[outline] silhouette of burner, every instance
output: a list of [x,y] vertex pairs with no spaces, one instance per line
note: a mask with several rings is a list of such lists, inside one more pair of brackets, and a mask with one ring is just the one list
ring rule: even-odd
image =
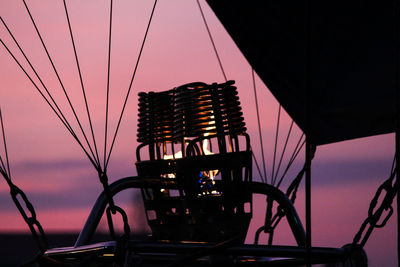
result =
[[[136,152],[138,161],[136,164],[139,177],[144,178],[176,179],[178,185],[176,190],[168,190],[164,188],[142,189],[148,223],[152,230],[154,238],[158,240],[219,242],[232,238],[240,242],[244,241],[252,214],[252,202],[251,193],[244,190],[243,183],[251,182],[251,158],[250,145],[236,88],[233,81],[221,84],[190,83],[164,92],[139,93],[138,138],[139,145]],[[147,152],[146,159],[142,160],[143,149]]]

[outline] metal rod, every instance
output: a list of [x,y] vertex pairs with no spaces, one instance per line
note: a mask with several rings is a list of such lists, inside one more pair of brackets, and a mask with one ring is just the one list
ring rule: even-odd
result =
[[311,118],[312,112],[312,79],[311,56],[312,58],[311,25],[311,0],[306,0],[305,7],[305,40],[306,44],[305,59],[305,84],[306,100],[305,104],[306,118],[306,147],[305,151],[306,155],[305,182],[305,206],[306,228],[306,261],[307,267],[310,267],[312,264],[311,253],[312,242],[311,223],[311,171],[312,149],[312,122]]
[[[395,139],[396,145],[395,143],[396,155],[396,180],[400,180],[400,174],[399,176],[398,168],[400,160],[400,124],[399,122],[400,118],[399,97],[399,90],[398,83],[396,80],[397,102],[396,100],[397,104],[396,103],[397,109],[396,130]],[[397,250],[398,262],[398,266],[400,266],[400,200],[399,193],[400,193],[398,190],[397,195]],[[395,79],[398,80],[398,78]]]
[[[292,257],[294,258],[301,257],[305,251],[304,247],[275,245],[271,246],[267,245],[255,245],[246,244],[240,245],[233,246],[224,250],[224,254],[239,256],[241,255],[246,256],[275,257],[285,257],[287,258]],[[138,241],[132,241],[128,247],[139,254],[144,253],[154,253],[154,251],[161,253],[177,253],[182,254],[194,252],[207,248],[211,248],[213,244],[191,243],[174,243],[174,244],[162,242],[153,242],[153,243]],[[345,249],[341,248],[318,247],[314,247],[312,251],[315,262],[328,262],[332,260],[339,262],[346,258],[346,254]],[[274,262],[261,262],[260,265],[254,264],[240,264],[238,265],[253,266],[286,266],[288,265],[274,264]]]
[[307,266],[311,266],[311,248],[312,244],[311,231],[311,162],[312,158],[311,155],[312,151],[311,144],[309,140],[310,139],[306,139],[306,155],[305,186],[305,191],[306,223],[306,250]]
[[[396,124],[395,145],[396,177],[396,181],[400,180],[400,176],[398,170],[398,165],[400,161],[400,79],[399,74],[400,68],[399,63],[400,57],[399,59],[400,54],[399,47],[399,27],[398,22],[399,18],[399,0],[394,0],[394,43],[395,47],[394,48],[395,52],[394,73],[396,96]],[[400,266],[400,203],[399,190],[397,193],[397,254],[398,266]]]
[[[397,246],[398,262],[398,266],[400,266],[400,195],[399,197],[400,191],[398,191],[397,194]],[[399,117],[399,107],[397,111],[398,112],[397,117],[396,135],[395,140],[396,138],[396,146],[395,144],[396,150],[396,166],[398,166],[398,162],[400,162],[400,134]],[[396,180],[400,180],[400,174],[399,176],[398,168],[396,168]],[[399,91],[399,89],[396,90]],[[399,101],[398,99],[397,102]]]
[[[305,244],[305,234],[303,226],[297,213],[288,197],[280,190],[268,184],[256,182],[251,182],[246,185],[246,189],[253,194],[263,194],[272,197],[284,210],[290,228],[293,234],[298,246],[304,248]],[[139,177],[127,177],[118,180],[110,185],[109,187],[111,195],[113,196],[123,190],[130,188],[154,188],[177,189],[178,185],[174,179],[167,179],[153,178],[143,179]],[[84,245],[88,245],[98,225],[107,205],[107,194],[103,191],[97,199],[75,244],[75,247]]]

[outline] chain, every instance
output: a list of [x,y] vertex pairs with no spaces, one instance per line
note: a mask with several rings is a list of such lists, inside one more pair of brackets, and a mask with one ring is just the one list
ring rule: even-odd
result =
[[[393,213],[393,209],[392,204],[393,200],[397,194],[400,186],[400,182],[397,178],[394,183],[393,183],[397,170],[396,166],[396,170],[392,172],[390,177],[383,183],[379,187],[377,191],[370,204],[368,211],[368,217],[365,219],[356,235],[353,240],[353,245],[359,245],[364,246],[372,232],[374,228],[380,228],[384,227],[389,219]],[[377,207],[378,201],[381,197],[384,191],[387,193],[383,196],[383,199],[379,207]],[[382,216],[385,211],[388,212],[380,224],[379,222]]]
[[[259,228],[256,232],[255,237],[254,244],[258,244],[259,236],[261,232],[268,233],[269,237],[268,244],[271,245],[273,240],[274,231],[276,227],[279,223],[281,219],[285,216],[285,213],[281,206],[278,206],[275,214],[272,217],[273,201],[274,201],[271,197],[267,197],[267,204],[266,215],[264,225]],[[303,168],[292,182],[288,188],[286,194],[293,204],[294,204],[297,195],[297,191],[301,181],[304,175],[305,167]]]
[[267,205],[266,218],[263,226],[260,227],[256,232],[255,237],[254,244],[258,244],[259,238],[261,232],[268,233],[269,237],[268,238],[268,245],[272,245],[274,233],[275,228],[276,228],[280,221],[285,215],[285,212],[279,205],[276,212],[272,217],[273,199],[268,197],[267,200]]
[[[108,204],[106,211],[107,220],[110,234],[113,239],[117,241],[117,245],[115,254],[115,258],[116,262],[122,262],[125,256],[127,243],[129,239],[130,231],[130,227],[128,222],[128,218],[124,210],[115,204],[108,182],[108,177],[105,171],[98,171],[100,181],[102,184],[107,198]],[[115,231],[113,220],[113,215],[117,214],[118,212],[122,218],[124,227],[124,232],[121,236],[117,237]]]
[[[283,217],[286,215],[285,212],[281,206],[278,206],[275,214],[272,217],[273,202],[275,201],[271,197],[267,197],[267,204],[266,215],[264,225],[259,228],[256,232],[255,237],[254,244],[258,244],[259,238],[261,232],[268,233],[269,235],[268,244],[272,246],[274,231],[277,226]],[[305,171],[305,164],[302,169],[295,178],[289,186],[286,192],[287,196],[294,205],[297,195],[297,191],[304,175]],[[315,156],[316,147],[313,147],[312,158]]]
[[[0,120],[1,132],[5,154],[5,163],[0,155],[0,173],[4,178],[9,186],[12,199],[26,223],[27,223],[33,237],[37,244],[41,254],[44,254],[48,246],[47,238],[41,225],[36,217],[36,213],[33,206],[28,199],[24,192],[13,183],[11,179],[11,175],[7,149],[5,132],[4,128],[3,119],[2,113],[0,108]],[[19,194],[29,212],[31,216],[28,216],[20,202],[18,198]]]
[[[41,225],[36,217],[36,213],[33,206],[23,191],[14,184],[12,182],[6,172],[0,171],[3,176],[7,182],[10,188],[10,192],[12,199],[14,203],[18,209],[24,220],[26,222],[39,249],[42,254],[47,250],[48,244],[47,238]],[[18,198],[19,195],[22,200],[30,214],[29,217]]]
[[[106,211],[107,219],[108,224],[111,237],[115,240],[120,240],[124,242],[128,240],[130,233],[130,227],[128,222],[128,218],[124,210],[116,205],[115,204],[108,182],[108,178],[106,173],[104,172],[99,172],[99,178],[101,183],[102,183],[107,199],[108,203],[108,207]],[[113,219],[112,216],[118,213],[121,215],[123,221],[124,227],[124,234],[118,238],[115,234]]]

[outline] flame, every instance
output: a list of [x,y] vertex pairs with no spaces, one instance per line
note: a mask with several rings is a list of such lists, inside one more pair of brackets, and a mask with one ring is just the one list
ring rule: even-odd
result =
[[[211,195],[220,194],[214,188],[215,183],[214,178],[218,174],[219,170],[209,170],[205,171],[201,171],[199,179],[200,186],[203,191],[199,196],[213,194]],[[208,139],[204,139],[201,144],[204,155],[211,155],[216,154],[209,150],[209,146],[210,140]],[[183,157],[182,151],[179,151],[174,154],[170,155],[165,154],[163,157],[164,160],[179,159]],[[215,127],[214,115],[211,115],[209,124],[210,126],[205,128],[206,131],[215,130],[216,126]],[[163,175],[164,178],[174,178],[177,176],[173,173]],[[208,132],[204,134],[204,138],[212,134]],[[165,189],[161,189],[161,193],[165,191]],[[186,137],[184,140],[187,141]]]
[[[209,140],[208,139],[204,139],[203,142],[202,147],[205,155],[211,155],[215,154],[208,149]],[[216,128],[215,125],[215,119],[214,115],[209,116],[211,120],[208,124],[213,126],[206,127],[206,130],[212,130]],[[208,173],[208,177],[212,180],[214,181],[214,178],[217,175],[218,171],[219,170],[210,170],[205,173]],[[205,133],[204,136],[205,137],[209,136],[211,134],[209,133]],[[213,183],[214,184],[216,182],[213,182]]]
[[183,157],[182,152],[183,151],[179,151],[177,152],[173,155],[164,155],[163,158],[165,160],[174,159],[178,159]]

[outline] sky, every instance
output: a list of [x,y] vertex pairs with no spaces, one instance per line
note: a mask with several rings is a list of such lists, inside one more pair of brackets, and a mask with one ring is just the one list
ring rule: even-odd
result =
[[[79,231],[101,189],[96,172],[82,151],[4,48],[0,46],[0,105],[3,113],[13,182],[24,190],[35,207],[40,221],[46,231]],[[224,81],[196,2],[184,0],[163,1],[158,3],[139,65],[109,166],[109,177],[111,182],[123,177],[136,175],[135,162],[137,111],[137,93],[143,91],[161,91],[190,82],[201,81],[209,83]],[[388,177],[394,152],[394,134],[378,136],[320,146],[313,161],[312,182],[312,230],[313,246],[340,246],[351,242],[367,214],[369,203],[379,185]],[[99,151],[103,156],[106,92],[109,0],[83,1],[71,0],[67,4]],[[110,143],[132,75],[153,2],[120,0],[114,3],[110,87],[110,111],[108,143]],[[40,1],[27,1],[29,7],[79,116],[82,120],[85,131],[89,131],[79,79],[65,17],[62,1],[44,0]],[[200,1],[202,5],[227,76],[236,81],[247,127],[255,154],[261,165],[261,157],[251,73],[251,68],[232,40],[204,1]],[[0,0],[0,15],[8,25],[43,80],[75,129],[77,126],[54,73],[21,1]],[[374,231],[365,248],[369,256],[371,266],[396,266],[396,219],[393,215],[386,227]],[[260,79],[256,77],[257,93],[259,98],[263,140],[268,176],[272,168],[275,132],[278,104]],[[12,203],[5,180],[0,180],[0,231],[26,231],[27,227]],[[135,223],[134,230],[147,230],[137,193],[128,192],[117,198]],[[255,229],[263,223],[265,200],[258,195],[255,199],[255,212],[247,240],[251,242]],[[0,24],[0,36],[28,72],[33,74],[4,27]],[[293,244],[287,225],[283,224],[277,228],[276,239],[278,244]],[[283,111],[281,124],[278,151],[281,151],[291,120]],[[283,185],[282,190],[301,167],[303,158],[302,152]],[[297,127],[293,133],[284,162],[286,162],[301,133]],[[304,219],[304,199],[302,187],[295,205],[300,216]],[[253,180],[260,181],[259,176],[255,170]]]

